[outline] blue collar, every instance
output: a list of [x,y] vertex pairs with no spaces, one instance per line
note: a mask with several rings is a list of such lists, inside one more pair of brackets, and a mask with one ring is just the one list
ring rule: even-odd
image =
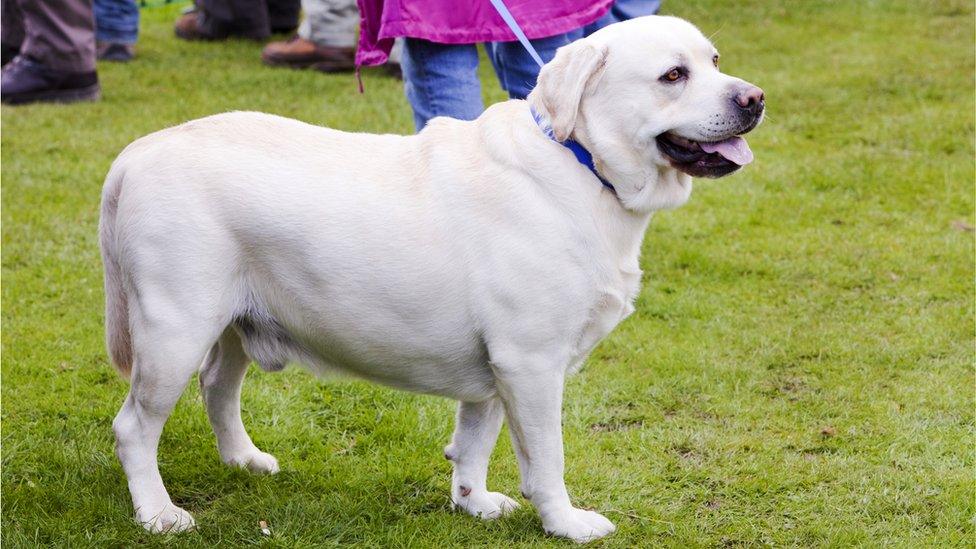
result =
[[530,111],[536,123],[548,138],[568,148],[575,156],[578,162],[584,166],[593,173],[606,188],[616,195],[616,191],[612,184],[601,176],[596,170],[592,155],[588,150],[575,140],[570,139],[560,142],[556,140],[552,129],[548,124],[544,123],[542,117],[530,105]]
[[[542,69],[544,62],[516,21],[503,0],[489,0],[490,2],[524,48]],[[567,140],[562,142],[557,142],[566,147],[573,153],[579,162],[590,170],[601,182],[607,188],[616,195],[615,187],[597,173],[593,160],[592,154],[576,141],[572,140]],[[530,106],[531,113],[536,123],[551,140],[556,141],[551,128],[548,124],[544,124],[540,115]]]

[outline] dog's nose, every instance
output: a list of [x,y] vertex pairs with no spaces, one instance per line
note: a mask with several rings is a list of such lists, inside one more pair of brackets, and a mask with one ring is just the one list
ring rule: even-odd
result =
[[755,115],[761,112],[764,108],[764,93],[762,89],[756,86],[750,85],[736,92],[734,99],[737,106],[741,109]]

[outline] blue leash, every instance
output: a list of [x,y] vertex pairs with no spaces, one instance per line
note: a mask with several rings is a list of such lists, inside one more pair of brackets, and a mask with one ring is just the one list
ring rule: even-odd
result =
[[515,35],[519,41],[541,68],[544,64],[540,56],[534,48],[502,0],[489,0],[496,10]]
[[[540,56],[513,17],[503,0],[489,0],[503,20],[513,32],[520,43],[541,68],[544,64]],[[596,170],[592,155],[586,148],[574,140],[569,139],[559,143],[569,149],[575,156],[577,160],[591,171],[601,182],[607,188],[616,195],[615,189],[612,184],[602,177]],[[531,114],[536,123],[551,140],[556,141],[555,137],[551,129],[543,123],[542,117],[535,110],[530,107]]]

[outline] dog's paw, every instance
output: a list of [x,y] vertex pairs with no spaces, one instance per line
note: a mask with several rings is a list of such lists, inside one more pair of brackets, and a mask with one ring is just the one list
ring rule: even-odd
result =
[[616,530],[614,524],[600,514],[592,511],[574,508],[569,508],[562,511],[551,513],[543,518],[543,526],[546,532],[552,535],[568,538],[578,543],[585,543],[605,536]]
[[171,503],[167,503],[162,509],[151,510],[140,508],[136,514],[136,519],[148,531],[155,534],[164,533],[175,533],[190,530],[195,528],[195,522],[192,516],[185,510]]
[[266,453],[254,448],[252,450],[224,458],[225,463],[229,465],[250,470],[251,472],[265,474],[273,474],[279,472],[280,468],[276,458],[270,454]]
[[471,490],[460,486],[452,495],[453,504],[473,516],[486,520],[493,520],[509,513],[516,509],[520,505],[507,496],[501,493],[482,490]]

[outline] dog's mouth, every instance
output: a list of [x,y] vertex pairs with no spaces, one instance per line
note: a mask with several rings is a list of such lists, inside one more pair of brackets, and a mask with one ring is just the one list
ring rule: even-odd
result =
[[753,154],[745,139],[740,136],[734,136],[723,140],[710,142],[697,142],[669,132],[656,136],[658,148],[668,159],[673,167],[694,177],[718,178],[729,174],[753,161]]

